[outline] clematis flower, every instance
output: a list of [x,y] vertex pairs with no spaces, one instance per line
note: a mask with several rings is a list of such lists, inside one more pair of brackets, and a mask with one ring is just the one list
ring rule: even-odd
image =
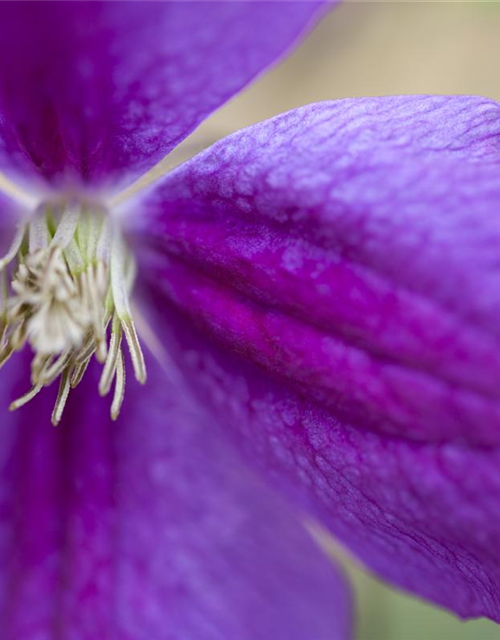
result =
[[[0,221],[5,251],[2,267],[2,334],[0,482],[0,635],[3,640],[131,640],[204,639],[293,640],[345,638],[350,634],[350,604],[342,579],[303,528],[302,518],[245,466],[218,425],[218,417],[197,404],[173,363],[165,365],[152,341],[156,358],[141,349],[132,302],[139,300],[141,263],[124,218],[108,204],[115,194],[164,156],[204,118],[288,49],[316,15],[318,4],[115,2],[26,3],[0,5],[0,52],[5,62],[0,73],[0,168],[3,172]],[[126,369],[133,371],[143,386],[130,383],[123,407]],[[113,399],[102,398],[114,386]],[[59,377],[59,392],[52,388]]]
[[[314,3],[17,3],[0,4],[0,55],[8,64],[0,70],[0,169],[5,173],[0,220],[6,245],[3,266],[0,481],[0,623],[5,639],[132,639],[342,640],[350,635],[350,602],[341,577],[302,528],[306,519],[323,525],[382,577],[465,616],[487,615],[499,621],[499,491],[498,292],[500,106],[486,99],[467,97],[410,97],[346,100],[303,107],[227,137],[125,202],[115,195],[177,145],[197,124],[291,46],[319,9]],[[142,385],[126,382],[125,370],[131,370]]]

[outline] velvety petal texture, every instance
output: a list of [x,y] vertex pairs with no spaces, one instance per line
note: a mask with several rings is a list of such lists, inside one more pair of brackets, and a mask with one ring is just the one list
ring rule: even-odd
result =
[[304,107],[230,136],[166,177],[142,198],[143,216],[123,214],[142,262],[141,276],[154,291],[154,304],[173,316],[164,326],[184,325],[171,344],[191,379],[214,404],[246,451],[285,491],[298,497],[364,560],[385,577],[465,616],[486,615],[500,621],[500,570],[497,551],[500,544],[500,330],[498,319],[500,312],[500,105],[483,98],[422,96],[337,101]]
[[158,161],[193,130],[198,123],[244,86],[292,45],[317,12],[319,2],[130,2],[126,1],[22,2],[0,4],[0,57],[4,62],[0,76],[0,170],[14,173],[19,180],[33,173],[53,182],[73,180],[91,182],[129,181]]
[[7,403],[29,385],[29,373],[20,356],[1,371],[2,438],[0,442],[0,629],[4,640],[172,640],[349,640],[351,624],[351,607],[343,580],[302,527],[299,513],[294,514],[247,470],[233,449],[221,437],[218,424],[200,410],[176,375],[173,363],[166,373],[150,358],[148,387],[131,383],[120,420],[113,424],[108,417],[109,401],[97,398],[97,371],[93,368],[70,398],[64,420],[56,430],[49,423],[54,390],[46,391],[28,406],[13,414],[6,414]]

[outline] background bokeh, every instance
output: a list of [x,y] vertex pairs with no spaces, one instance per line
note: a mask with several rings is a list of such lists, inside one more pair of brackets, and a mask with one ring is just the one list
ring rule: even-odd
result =
[[[437,2],[415,1],[383,2],[375,0],[364,2],[351,0],[332,11],[293,54],[207,121],[173,154],[154,170],[157,175],[231,132],[300,105],[318,101],[354,96],[427,93],[483,95],[500,100],[500,2]],[[500,640],[500,627],[486,620],[462,622],[450,614],[380,583],[341,553],[342,561],[354,584],[358,609],[357,640]]]

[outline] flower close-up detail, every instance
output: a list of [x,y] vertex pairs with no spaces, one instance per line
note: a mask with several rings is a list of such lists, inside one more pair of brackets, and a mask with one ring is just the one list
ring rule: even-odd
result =
[[484,615],[500,623],[500,393],[499,318],[500,234],[500,105],[490,99],[465,96],[411,96],[345,99],[303,106],[232,134],[151,182],[140,180],[204,120],[293,47],[322,16],[326,6],[315,2],[39,2],[0,3],[0,333],[0,639],[14,640],[347,640],[352,637],[352,605],[347,580],[310,531],[333,537],[379,577],[466,618]]

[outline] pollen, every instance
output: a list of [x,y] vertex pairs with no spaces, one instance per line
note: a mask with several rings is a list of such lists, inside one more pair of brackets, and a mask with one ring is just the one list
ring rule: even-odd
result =
[[60,422],[70,391],[79,384],[94,356],[103,366],[98,392],[104,396],[114,389],[110,416],[116,420],[122,407],[125,389],[124,342],[128,347],[135,376],[140,383],[146,382],[145,362],[131,313],[130,298],[135,278],[135,263],[119,231],[103,210],[96,206],[66,205],[41,206],[30,221],[20,226],[5,257],[0,260],[0,368],[12,355],[28,346],[32,350],[31,377],[32,388],[11,404],[11,410],[18,409],[30,401],[43,389],[59,378],[59,389],[51,421],[55,426]]

